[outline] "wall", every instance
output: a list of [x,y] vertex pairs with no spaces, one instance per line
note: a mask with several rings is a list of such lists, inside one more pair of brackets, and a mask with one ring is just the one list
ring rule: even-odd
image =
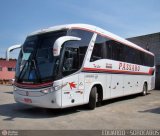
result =
[[0,66],[2,69],[2,71],[0,71],[0,80],[8,80],[13,79],[15,75],[15,71],[8,71],[8,68],[15,68],[16,64],[16,60],[14,59],[12,59],[8,61],[4,60],[6,59],[0,58]]

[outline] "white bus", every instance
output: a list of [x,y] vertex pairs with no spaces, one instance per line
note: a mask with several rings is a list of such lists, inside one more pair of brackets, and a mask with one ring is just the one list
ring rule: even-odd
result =
[[14,87],[14,95],[15,101],[26,104],[40,107],[51,108],[62,108],[85,104],[88,104],[90,109],[94,109],[96,107],[96,103],[99,103],[103,100],[139,93],[146,95],[148,91],[154,89],[155,85],[155,77],[154,54],[132,43],[109,32],[95,26],[84,24],[70,24],[68,25],[64,25],[52,27],[34,32],[30,34],[22,45],[11,46],[7,51],[7,58],[9,58],[9,52],[17,48],[21,48],[17,62]]

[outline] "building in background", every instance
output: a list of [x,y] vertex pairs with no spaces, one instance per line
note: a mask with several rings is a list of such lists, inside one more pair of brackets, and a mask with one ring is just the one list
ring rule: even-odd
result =
[[5,60],[7,59],[0,58],[0,83],[2,84],[7,83],[13,79],[14,79],[15,74],[16,60],[17,59],[11,59],[8,61]]
[[126,39],[136,44],[149,51],[155,54],[155,58],[156,70],[156,81],[155,85],[156,89],[160,89],[160,32],[156,33],[140,36]]

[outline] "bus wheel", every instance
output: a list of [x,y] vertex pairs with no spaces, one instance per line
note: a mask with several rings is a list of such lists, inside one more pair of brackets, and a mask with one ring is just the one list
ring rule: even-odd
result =
[[97,98],[97,88],[95,87],[94,86],[91,90],[89,100],[89,105],[88,103],[89,109],[93,110],[94,108],[95,110]]
[[148,84],[144,83],[143,88],[143,90],[141,94],[142,94],[142,96],[148,95],[147,94],[147,85]]

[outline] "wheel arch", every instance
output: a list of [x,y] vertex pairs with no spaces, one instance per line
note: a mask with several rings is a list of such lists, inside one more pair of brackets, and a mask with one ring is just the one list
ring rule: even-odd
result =
[[146,81],[145,80],[143,85],[146,85],[148,91],[148,82]]
[[103,87],[101,83],[96,83],[92,85],[91,89],[94,87],[98,88],[97,89],[98,96],[99,98],[97,99],[102,100],[103,100],[104,93],[103,92]]

